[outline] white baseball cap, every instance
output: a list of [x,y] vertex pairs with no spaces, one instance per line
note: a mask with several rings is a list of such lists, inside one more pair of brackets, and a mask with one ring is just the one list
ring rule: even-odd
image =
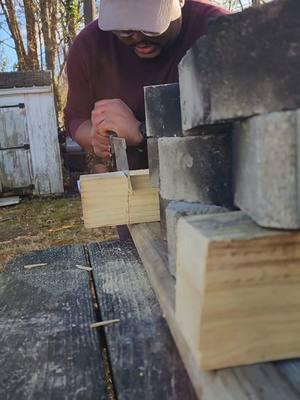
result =
[[181,15],[181,7],[184,2],[180,0],[100,0],[99,18],[98,23],[101,30],[108,31],[119,31],[123,30],[153,32],[161,34],[167,30],[171,21],[178,19]]

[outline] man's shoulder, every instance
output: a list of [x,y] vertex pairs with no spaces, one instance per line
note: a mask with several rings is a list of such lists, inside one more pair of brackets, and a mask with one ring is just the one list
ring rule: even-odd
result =
[[99,21],[95,20],[82,29],[78,34],[75,39],[75,42],[83,42],[97,40],[98,37],[101,36],[101,32],[98,26],[98,22]]
[[80,46],[82,44],[89,47],[102,42],[105,40],[105,36],[107,36],[107,32],[102,32],[98,26],[98,20],[95,20],[89,24],[78,33],[74,41],[74,45],[76,46]]
[[224,15],[228,14],[228,11],[221,7],[211,3],[210,1],[202,0],[186,0],[186,3],[184,7],[184,11],[188,14],[192,16],[211,16]]

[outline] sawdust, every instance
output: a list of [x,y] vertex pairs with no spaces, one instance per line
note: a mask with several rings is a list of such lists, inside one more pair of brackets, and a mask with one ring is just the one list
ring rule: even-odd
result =
[[0,273],[4,270],[6,264],[12,259],[19,255],[35,250],[39,250],[71,244],[84,244],[92,242],[97,242],[115,239],[117,237],[115,228],[107,228],[85,229],[83,223],[82,216],[81,201],[79,196],[71,196],[62,198],[24,199],[19,205],[0,208]]

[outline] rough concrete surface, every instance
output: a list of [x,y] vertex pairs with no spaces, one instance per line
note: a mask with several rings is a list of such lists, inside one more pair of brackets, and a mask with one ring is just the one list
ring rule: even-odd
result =
[[260,226],[267,227],[289,229],[300,228],[300,213],[299,190],[300,186],[299,161],[300,115],[300,110],[294,111],[272,113],[267,115],[254,117],[236,125],[233,137],[234,165],[234,203],[255,220]]
[[211,135],[209,136],[203,136],[179,138],[158,138],[159,154],[160,184],[160,193],[162,198],[166,200],[170,200],[194,202],[224,206],[232,206],[231,165],[231,135]]
[[225,212],[229,209],[212,205],[208,205],[199,203],[177,202],[170,202],[166,209],[166,216],[167,238],[168,245],[169,269],[170,273],[176,278],[176,264],[177,242],[177,223],[179,218],[187,216],[196,215],[201,215],[211,213],[216,213]]
[[159,162],[158,143],[158,139],[156,138],[149,137],[147,141],[148,156],[149,176],[150,182],[152,187],[158,188],[159,186]]
[[178,82],[173,84],[168,84],[144,87],[146,121],[146,126],[147,136],[152,137],[165,137],[182,136],[181,112],[180,107],[180,101],[179,86]]
[[282,0],[271,2],[262,7],[256,8],[250,8],[241,13],[219,18],[209,25],[208,35],[199,39],[179,64],[179,79],[183,130],[188,131],[203,125],[272,112],[300,108],[300,102],[300,4],[299,0]]

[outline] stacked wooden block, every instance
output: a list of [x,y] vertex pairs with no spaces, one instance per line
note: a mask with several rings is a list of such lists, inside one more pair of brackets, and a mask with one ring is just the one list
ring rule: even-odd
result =
[[[167,231],[171,273],[176,276],[176,317],[185,339],[203,369],[213,369],[300,356],[299,336],[300,332],[300,204],[299,184],[300,180],[298,138],[300,134],[300,4],[298,0],[278,0],[258,9],[250,9],[242,13],[220,19],[210,24],[208,35],[200,39],[186,55],[179,66],[180,103],[182,127],[165,137],[159,133],[167,131],[168,118],[163,119],[164,128],[147,131],[157,140],[156,165],[159,175],[160,196],[167,206]],[[214,213],[216,207],[231,207],[231,170],[233,174],[233,203],[242,211],[226,212],[221,208]]]
[[97,227],[159,221],[159,205],[158,190],[151,187],[149,179],[149,170],[138,170],[136,171],[130,171],[130,178],[122,171],[98,174],[84,175],[80,177],[80,184],[84,223],[86,228],[93,228]]

